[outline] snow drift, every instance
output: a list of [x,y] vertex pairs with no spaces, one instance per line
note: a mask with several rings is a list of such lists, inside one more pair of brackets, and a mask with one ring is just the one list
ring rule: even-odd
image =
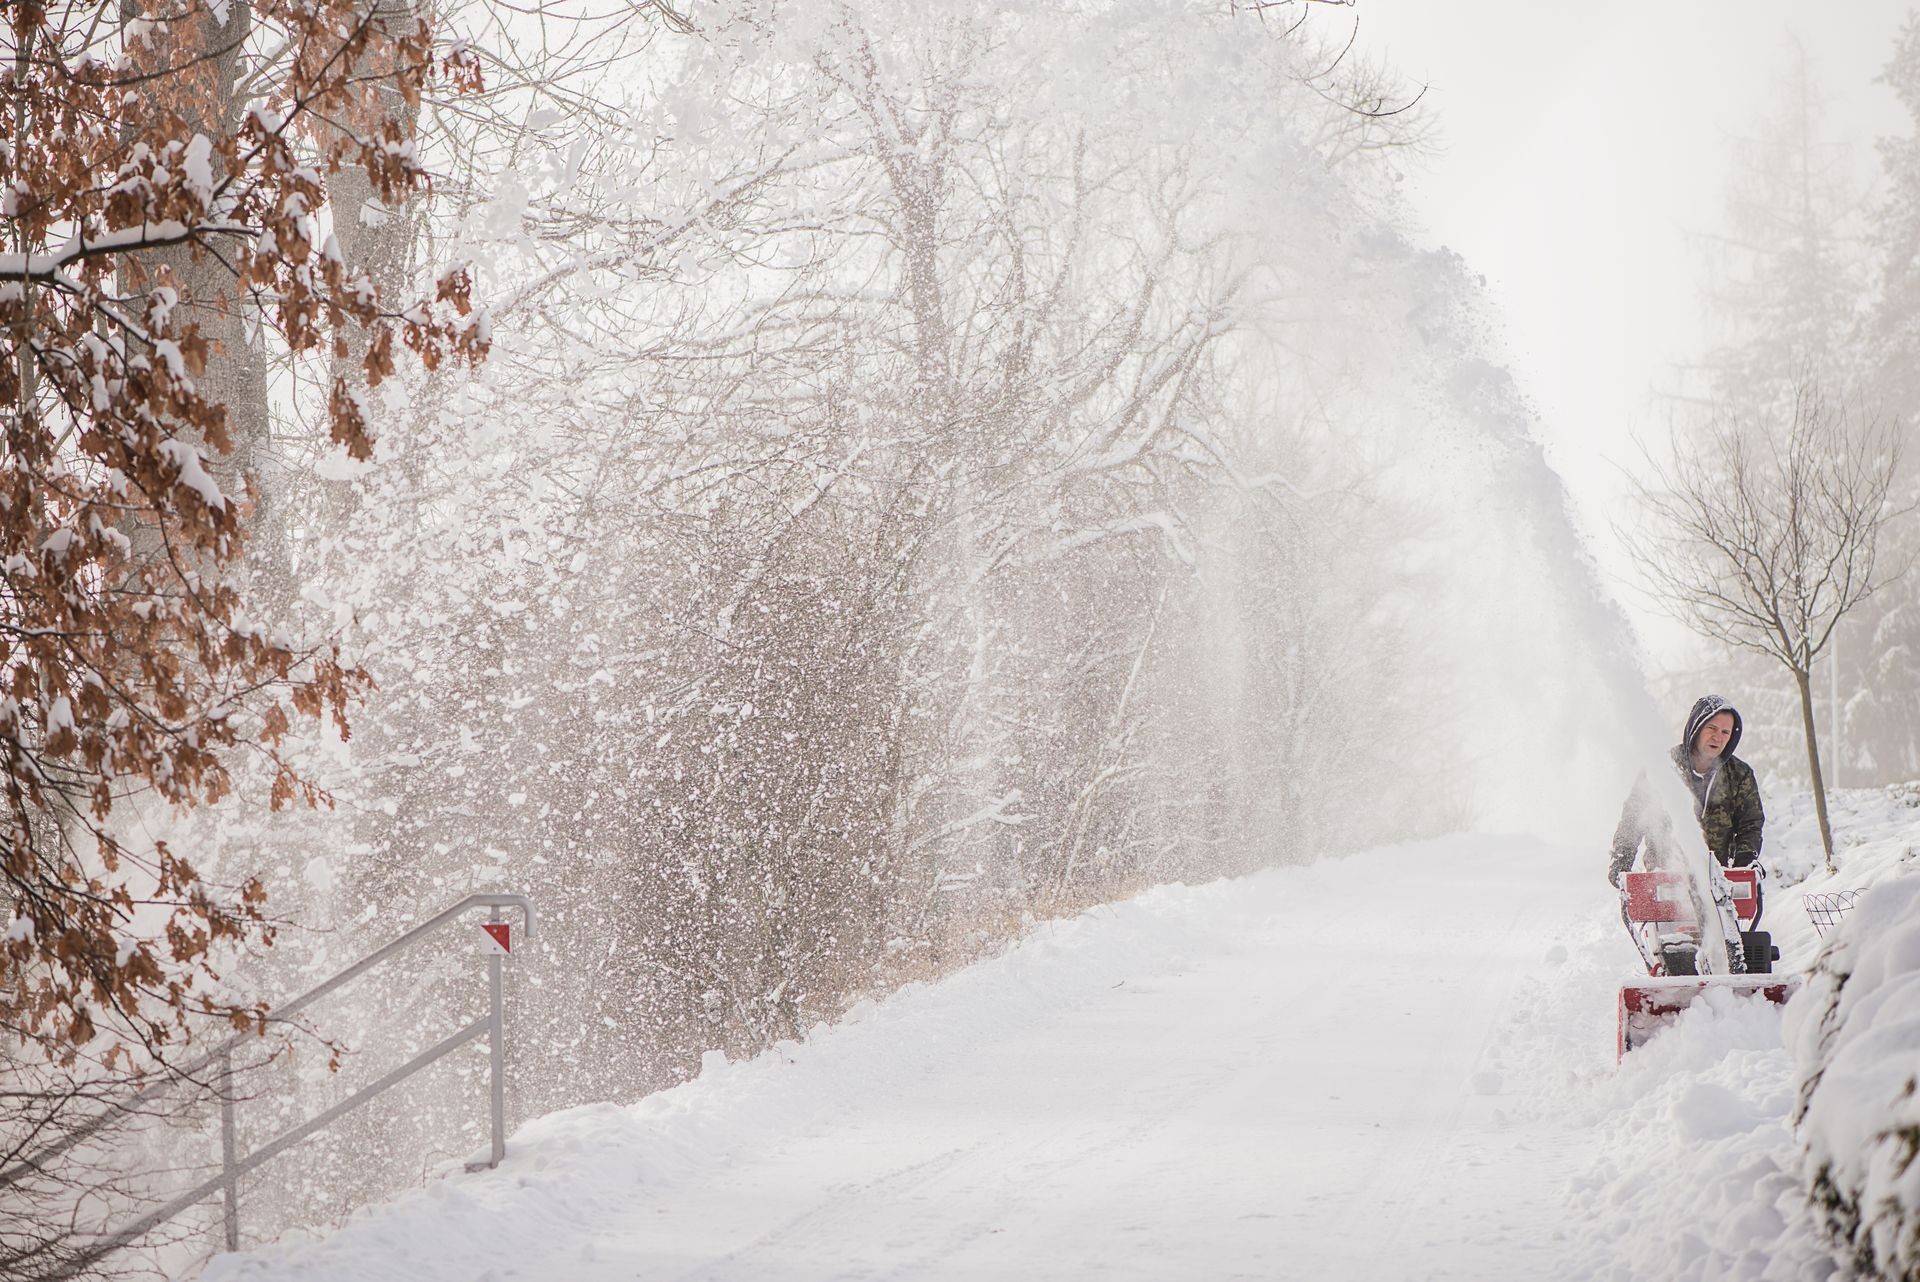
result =
[[1794,1055],[1796,1098],[1795,1121],[1805,1147],[1809,1191],[1819,1227],[1860,1277],[1898,1280],[1920,1276],[1920,1096],[1916,1089],[1916,1066],[1920,1066],[1920,875],[1911,872],[1874,887],[1817,958],[1805,990],[1789,1005],[1786,1032]]

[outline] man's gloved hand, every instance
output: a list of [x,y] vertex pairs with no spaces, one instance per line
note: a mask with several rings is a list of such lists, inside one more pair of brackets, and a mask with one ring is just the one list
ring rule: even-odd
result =
[[1608,879],[1615,889],[1623,891],[1623,881],[1627,868],[1616,864],[1609,865]]

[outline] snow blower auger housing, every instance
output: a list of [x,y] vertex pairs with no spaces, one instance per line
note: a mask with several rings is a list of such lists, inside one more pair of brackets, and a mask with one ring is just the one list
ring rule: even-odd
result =
[[1702,928],[1687,877],[1678,872],[1659,870],[1627,873],[1623,880],[1623,916],[1647,967],[1649,978],[1622,986],[1619,997],[1617,1055],[1621,1057],[1645,1043],[1652,1035],[1711,988],[1783,1004],[1798,985],[1798,976],[1772,975],[1772,964],[1779,956],[1768,932],[1748,929],[1758,918],[1757,870],[1751,867],[1722,870],[1739,928],[1739,945],[1744,974],[1699,974]]

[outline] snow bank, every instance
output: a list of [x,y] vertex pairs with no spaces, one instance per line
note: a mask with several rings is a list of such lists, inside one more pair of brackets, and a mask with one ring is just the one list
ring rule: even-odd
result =
[[1623,1282],[1628,1279],[1711,1278],[1734,1282],[1816,1282],[1832,1272],[1810,1226],[1789,1118],[1793,1096],[1792,1062],[1781,1045],[1781,1011],[1771,1004],[1716,993],[1682,1012],[1672,1026],[1623,1062],[1614,1078],[1597,1090],[1588,1119],[1598,1132],[1598,1159],[1569,1189],[1582,1247],[1572,1277]]
[[1797,1104],[1795,1116],[1805,1147],[1810,1196],[1819,1228],[1863,1278],[1904,1279],[1920,1276],[1920,1096],[1915,1074],[1920,1068],[1920,876],[1910,872],[1872,888],[1818,956],[1806,987],[1788,1010],[1786,1034],[1793,1053]]

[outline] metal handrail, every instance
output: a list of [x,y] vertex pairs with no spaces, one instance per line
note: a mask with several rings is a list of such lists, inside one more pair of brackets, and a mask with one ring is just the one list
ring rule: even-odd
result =
[[[218,1062],[220,1069],[222,1171],[192,1190],[91,1243],[84,1254],[90,1262],[100,1260],[218,1190],[224,1191],[224,1234],[227,1250],[239,1249],[237,1179],[484,1033],[490,1037],[490,1157],[486,1167],[496,1167],[504,1156],[504,1043],[502,955],[489,956],[489,1013],[306,1122],[266,1142],[244,1158],[237,1157],[232,1088],[232,1054],[255,1033],[233,1036],[165,1081],[145,1089],[80,1128],[0,1172],[0,1188],[46,1164],[142,1104]],[[500,923],[502,908],[519,908],[524,938],[534,937],[536,918],[531,901],[522,895],[479,893],[464,898],[272,1012],[277,1019],[287,1019],[476,907],[490,908],[490,922]]]

